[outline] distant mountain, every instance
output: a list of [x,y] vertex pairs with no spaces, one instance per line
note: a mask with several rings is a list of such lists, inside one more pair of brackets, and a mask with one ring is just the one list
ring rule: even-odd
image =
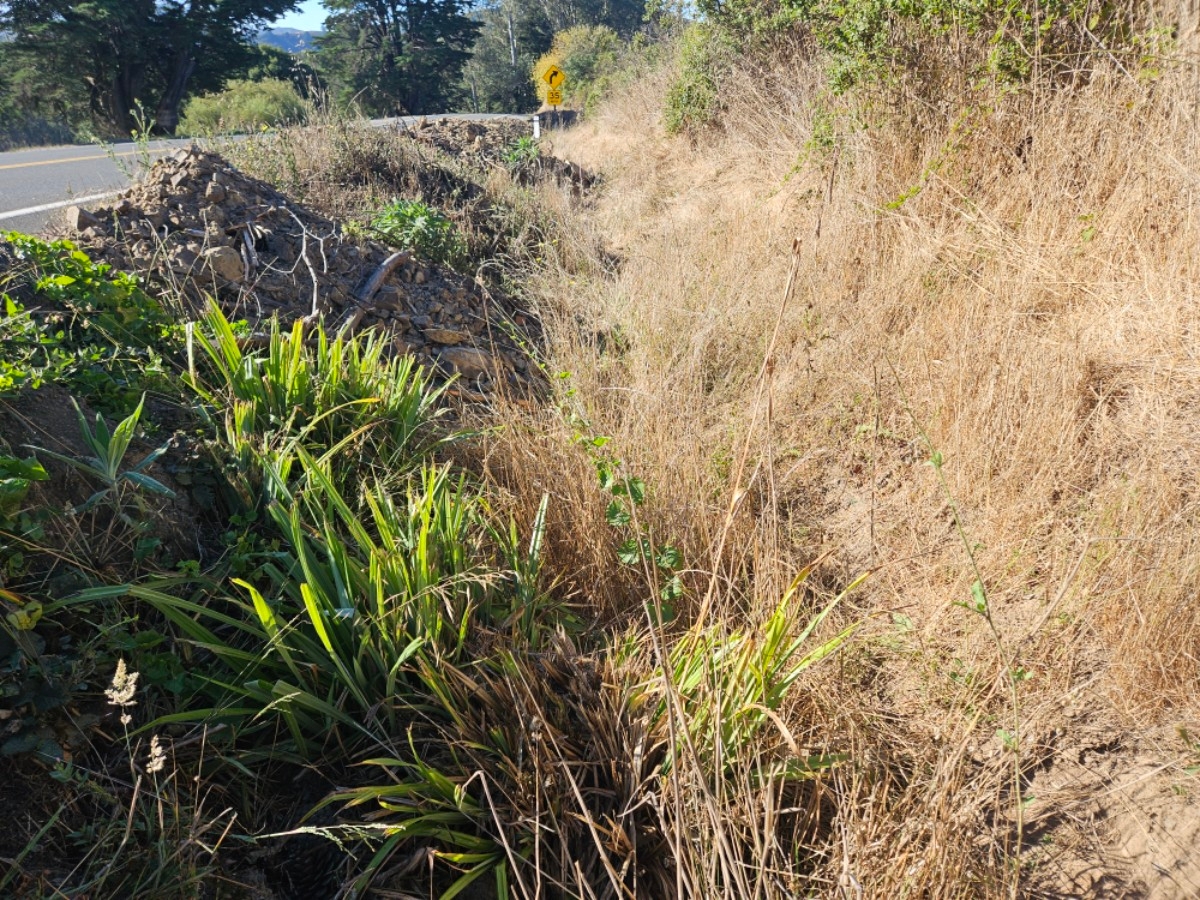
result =
[[292,53],[297,53],[315,48],[314,39],[325,33],[321,31],[307,31],[290,28],[275,28],[262,31],[256,36],[259,43],[271,45]]

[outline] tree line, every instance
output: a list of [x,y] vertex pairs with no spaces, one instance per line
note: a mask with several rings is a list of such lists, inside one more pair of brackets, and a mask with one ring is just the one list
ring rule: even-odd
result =
[[299,6],[299,0],[8,0],[0,5],[0,131],[14,132],[38,123],[107,138],[128,136],[134,130],[174,134],[187,97],[218,90],[234,80],[284,76],[300,81],[304,90],[315,84],[338,104],[353,105],[368,115],[418,114],[459,109],[514,112],[529,110],[537,101],[530,75],[534,62],[550,48],[555,33],[580,25],[603,25],[628,40],[643,24],[646,0],[369,0],[323,0],[327,13],[325,32],[300,59],[255,42],[263,27]]

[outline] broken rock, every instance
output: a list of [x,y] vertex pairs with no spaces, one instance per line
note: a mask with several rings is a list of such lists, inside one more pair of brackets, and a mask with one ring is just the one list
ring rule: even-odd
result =
[[81,232],[90,227],[98,225],[102,222],[98,217],[78,206],[70,206],[66,213],[68,227],[75,232]]
[[461,344],[469,340],[470,335],[465,333],[448,329],[430,328],[423,331],[425,338],[436,344],[447,345]]
[[[276,314],[284,326],[317,313],[331,332],[372,329],[386,339],[389,353],[414,355],[421,365],[436,364],[440,376],[453,371],[479,389],[498,389],[501,384],[521,391],[531,383],[516,368],[524,352],[503,328],[490,328],[520,313],[502,297],[487,298],[481,283],[429,260],[415,259],[374,241],[348,234],[334,222],[287,197],[271,185],[245,175],[214,154],[189,149],[157,162],[148,176],[107,207],[75,214],[76,238],[84,252],[120,271],[136,270],[151,293],[194,317],[212,300],[231,318],[247,318],[258,333],[267,330],[266,320]],[[536,342],[539,329],[532,320],[525,338]],[[480,347],[480,334],[488,335],[486,349]]]
[[243,264],[240,254],[232,248],[227,246],[217,246],[204,251],[203,256],[206,268],[218,277],[231,282],[239,282],[243,275]]
[[473,379],[486,375],[490,375],[495,365],[493,358],[486,352],[475,348],[463,347],[452,347],[441,350],[440,359],[449,365],[463,377],[467,379]]

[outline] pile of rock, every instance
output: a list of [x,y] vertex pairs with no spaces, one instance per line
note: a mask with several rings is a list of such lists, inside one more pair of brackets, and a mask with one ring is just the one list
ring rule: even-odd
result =
[[430,145],[446,153],[457,156],[468,155],[494,162],[502,159],[506,153],[518,140],[531,134],[531,122],[527,119],[491,119],[485,122],[444,117],[418,119],[414,125],[401,126],[406,133],[419,143]]
[[478,390],[529,388],[536,373],[518,342],[537,337],[537,323],[528,315],[489,295],[475,280],[373,242],[350,237],[335,223],[293,202],[267,184],[244,175],[215,154],[191,146],[156,163],[141,182],[108,206],[91,210],[72,208],[67,216],[73,239],[94,259],[140,275],[169,308],[183,301],[185,315],[196,314],[212,298],[231,319],[246,319],[255,325],[275,315],[286,325],[301,317],[309,322],[323,321],[329,330],[354,332],[369,327],[386,331],[397,352],[413,354],[421,362],[447,374],[456,373]]
[[[502,119],[483,122],[442,117],[435,119],[421,119],[414,125],[405,128],[407,134],[419,144],[427,145],[453,156],[474,158],[476,163],[504,167],[517,183],[528,186],[548,182],[572,189],[580,197],[596,184],[596,176],[575,163],[554,156],[547,148],[552,146],[552,142],[544,140],[539,153],[528,156],[513,152],[521,138],[531,138],[530,123],[524,119]],[[543,133],[548,140],[554,132],[548,129]]]

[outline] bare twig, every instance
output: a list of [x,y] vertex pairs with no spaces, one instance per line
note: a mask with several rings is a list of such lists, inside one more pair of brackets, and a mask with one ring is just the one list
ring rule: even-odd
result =
[[411,253],[407,251],[398,251],[385,259],[368,280],[356,296],[356,305],[338,331],[350,333],[355,329],[365,314],[369,305],[385,280],[398,268],[408,262],[411,258]]
[[307,326],[317,322],[321,312],[320,293],[320,282],[315,268],[308,255],[308,241],[311,233],[292,210],[284,207],[301,230],[302,242],[300,255],[310,273],[313,285],[312,303],[310,313],[302,320]]
[[242,252],[244,283],[249,285],[257,269],[257,255],[254,250],[252,237],[251,239],[248,227],[242,231]]
[[358,294],[356,298],[360,306],[370,302],[384,282],[397,268],[411,260],[411,253],[407,251],[398,251],[387,258],[372,275]]

